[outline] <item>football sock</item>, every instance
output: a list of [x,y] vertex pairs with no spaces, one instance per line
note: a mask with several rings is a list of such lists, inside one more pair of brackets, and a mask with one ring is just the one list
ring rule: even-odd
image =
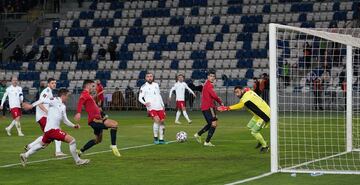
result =
[[17,131],[20,135],[21,132],[22,134],[21,127],[20,121],[15,121],[15,124]]
[[84,152],[89,149],[95,145],[96,145],[96,141],[93,139],[89,141],[82,147],[84,148],[80,149],[82,153],[83,152]]
[[28,144],[28,147],[31,148],[36,144],[41,142],[43,137],[44,136],[39,136],[37,139],[32,142],[33,143]]
[[111,143],[112,145],[116,145],[116,139],[117,133],[117,129],[110,129]]
[[55,142],[55,146],[56,152],[57,153],[61,152],[61,144],[62,142],[57,140],[53,141]]
[[7,128],[10,130],[15,126],[16,122],[14,119]]
[[31,149],[30,147],[30,151],[29,149],[25,154],[25,155],[27,158],[31,155],[38,151],[39,150],[43,148],[41,147],[43,147],[41,143],[36,143]]
[[76,142],[74,138],[69,144],[69,146],[70,152],[75,161],[81,160],[80,159],[76,151]]
[[208,135],[206,139],[206,142],[210,142],[211,139],[216,129],[215,127],[210,127],[208,133]]
[[260,133],[256,133],[252,132],[251,133],[255,138],[258,142],[259,140],[259,142],[262,146],[263,147],[267,147],[267,144],[263,137]]
[[178,122],[181,114],[181,111],[179,109],[176,113],[176,117],[175,122]]
[[164,123],[160,125],[159,128],[159,140],[164,140],[165,128],[165,127]]
[[187,110],[184,110],[182,111],[184,116],[189,123],[190,121],[189,116],[188,115],[186,111]]
[[153,131],[154,137],[158,138],[156,137],[158,137],[159,128],[159,124],[158,124],[154,122],[153,127]]
[[211,124],[208,124],[204,126],[198,133],[199,137],[200,136],[207,131],[208,131],[211,126]]

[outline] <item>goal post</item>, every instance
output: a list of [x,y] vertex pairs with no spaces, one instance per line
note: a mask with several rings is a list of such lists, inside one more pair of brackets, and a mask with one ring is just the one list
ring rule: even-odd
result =
[[280,172],[311,173],[316,172],[338,174],[360,174],[360,50],[360,29],[354,28],[302,28],[270,23],[269,28],[270,105],[271,110],[270,127],[271,153],[271,172]]

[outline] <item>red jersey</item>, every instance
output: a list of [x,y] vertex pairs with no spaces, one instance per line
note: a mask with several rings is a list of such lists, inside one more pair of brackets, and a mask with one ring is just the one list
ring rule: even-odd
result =
[[[97,100],[101,100],[103,103],[104,99],[103,87],[101,83],[100,83],[98,84],[97,85],[96,90],[97,96]],[[99,94],[100,93],[102,94]]]
[[99,107],[98,107],[93,98],[87,90],[83,90],[80,96],[78,103],[77,109],[77,113],[81,113],[82,111],[82,107],[84,104],[85,108],[86,113],[87,111],[88,117],[88,123],[92,122],[95,119],[101,119],[101,115]]
[[215,106],[214,101],[219,102],[217,103],[222,104],[222,102],[220,98],[218,96],[214,90],[214,88],[213,84],[208,80],[207,79],[203,87],[202,91],[201,108],[202,111],[207,110],[211,108],[215,108]]

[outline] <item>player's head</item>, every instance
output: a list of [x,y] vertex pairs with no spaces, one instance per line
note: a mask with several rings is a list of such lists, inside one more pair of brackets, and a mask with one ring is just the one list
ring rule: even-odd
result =
[[97,85],[102,83],[101,82],[99,79],[98,79],[96,79],[95,82]]
[[235,86],[234,88],[234,92],[235,96],[238,96],[236,97],[241,98],[244,92],[243,89],[245,89],[241,86]]
[[180,74],[177,75],[177,81],[182,82],[184,81],[184,75],[180,73]]
[[216,73],[215,69],[209,69],[207,76],[207,79],[212,83],[214,83],[216,78]]
[[48,86],[50,89],[55,89],[56,87],[56,80],[54,78],[50,78],[47,80]]
[[60,89],[59,89],[58,93],[58,97],[60,97],[63,103],[66,103],[68,101],[69,95],[70,94],[68,89],[62,88]]
[[145,77],[146,83],[147,81],[150,85],[154,80],[154,76],[153,73],[149,72],[147,72]]
[[84,80],[83,85],[83,89],[85,89],[91,91],[92,91],[95,86],[95,82],[92,80]]
[[17,86],[18,84],[18,78],[16,76],[12,76],[11,80],[11,84],[14,86]]

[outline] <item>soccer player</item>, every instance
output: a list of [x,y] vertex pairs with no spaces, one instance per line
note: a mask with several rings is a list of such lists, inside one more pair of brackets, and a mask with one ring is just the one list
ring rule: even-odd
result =
[[214,101],[216,101],[218,104],[223,105],[222,101],[218,96],[214,90],[214,86],[213,84],[215,81],[216,76],[215,73],[215,69],[214,71],[213,69],[208,71],[208,75],[202,91],[201,108],[202,112],[207,123],[203,128],[194,135],[195,139],[200,143],[202,143],[201,135],[206,132],[208,132],[208,135],[204,143],[204,146],[208,146],[212,147],[215,146],[210,141],[216,129],[217,125],[217,119]]
[[[46,125],[47,119],[47,115],[49,107],[49,104],[39,104],[36,108],[36,121],[39,125],[42,131],[44,132],[44,129]],[[50,99],[54,97],[52,92],[56,87],[56,80],[53,78],[49,78],[47,82],[47,88],[46,88],[41,92],[39,97],[39,101],[42,101],[46,99]],[[67,156],[61,150],[61,141],[55,140],[55,146],[56,150],[55,155],[56,157],[60,157]],[[26,152],[28,150],[37,143],[41,142],[42,140],[42,136],[41,136],[36,139],[36,140],[29,144],[25,146],[25,147]]]
[[105,101],[104,94],[104,89],[102,85],[100,80],[96,80],[96,99],[95,97],[98,106],[99,106],[101,112],[101,116],[104,118],[108,116],[104,113],[103,109],[104,99]]
[[74,118],[76,121],[80,121],[82,109],[83,105],[88,115],[88,125],[94,130],[95,139],[89,140],[78,152],[80,156],[84,152],[102,141],[103,131],[105,129],[110,129],[111,143],[110,147],[112,151],[115,156],[120,157],[120,153],[116,145],[116,140],[118,123],[117,121],[101,117],[100,109],[99,109],[90,93],[94,91],[95,85],[94,81],[90,80],[85,80],[83,84],[83,90],[80,96],[77,107],[77,112]]
[[24,136],[24,135],[21,130],[20,117],[21,119],[22,114],[21,109],[21,105],[23,101],[23,95],[22,88],[18,86],[18,81],[17,77],[13,76],[11,80],[11,86],[9,86],[6,90],[5,94],[4,94],[1,102],[0,109],[3,109],[3,106],[7,96],[8,98],[9,96],[9,105],[11,114],[13,118],[13,120],[8,127],[5,128],[6,131],[8,136],[11,136],[11,130],[15,124],[16,127],[18,132],[18,136]]
[[36,101],[32,105],[30,104],[24,103],[24,109],[28,110],[34,107],[34,106],[38,106],[42,104],[49,104],[48,112],[47,121],[46,125],[44,129],[44,134],[40,143],[37,143],[32,147],[25,153],[20,154],[20,159],[23,166],[26,166],[27,158],[39,150],[44,148],[50,144],[53,140],[57,140],[65,142],[69,144],[70,151],[75,161],[76,165],[81,165],[86,164],[91,161],[87,159],[80,159],[76,151],[76,142],[74,138],[70,135],[60,129],[60,123],[63,122],[70,127],[77,129],[81,127],[78,124],[74,125],[67,117],[65,104],[68,100],[69,92],[67,89],[60,89],[58,93],[58,97],[54,98],[48,98]]
[[158,83],[154,82],[154,76],[153,74],[148,72],[145,78],[146,82],[140,89],[139,97],[138,98],[139,102],[146,106],[148,112],[148,116],[152,118],[154,122],[153,124],[154,144],[166,144],[165,139],[164,141],[165,127],[165,123],[164,123],[166,116],[164,104],[161,96],[160,89]]
[[171,89],[169,95],[169,100],[171,100],[171,97],[174,90],[176,93],[176,105],[177,111],[175,121],[176,124],[181,124],[181,122],[179,122],[179,118],[181,114],[181,110],[188,123],[191,124],[192,121],[190,120],[188,115],[186,111],[185,102],[185,89],[186,89],[195,97],[196,97],[195,93],[192,91],[184,81],[184,76],[183,74],[179,74],[177,77],[177,81]]
[[234,94],[240,99],[239,103],[235,104],[231,106],[222,106],[218,107],[218,111],[227,111],[241,109],[246,106],[247,110],[254,115],[247,125],[250,130],[252,134],[258,142],[256,148],[260,148],[260,152],[264,153],[268,151],[269,147],[260,132],[262,128],[266,127],[270,120],[270,108],[266,102],[253,91],[248,88],[244,88],[239,86],[234,87]]

